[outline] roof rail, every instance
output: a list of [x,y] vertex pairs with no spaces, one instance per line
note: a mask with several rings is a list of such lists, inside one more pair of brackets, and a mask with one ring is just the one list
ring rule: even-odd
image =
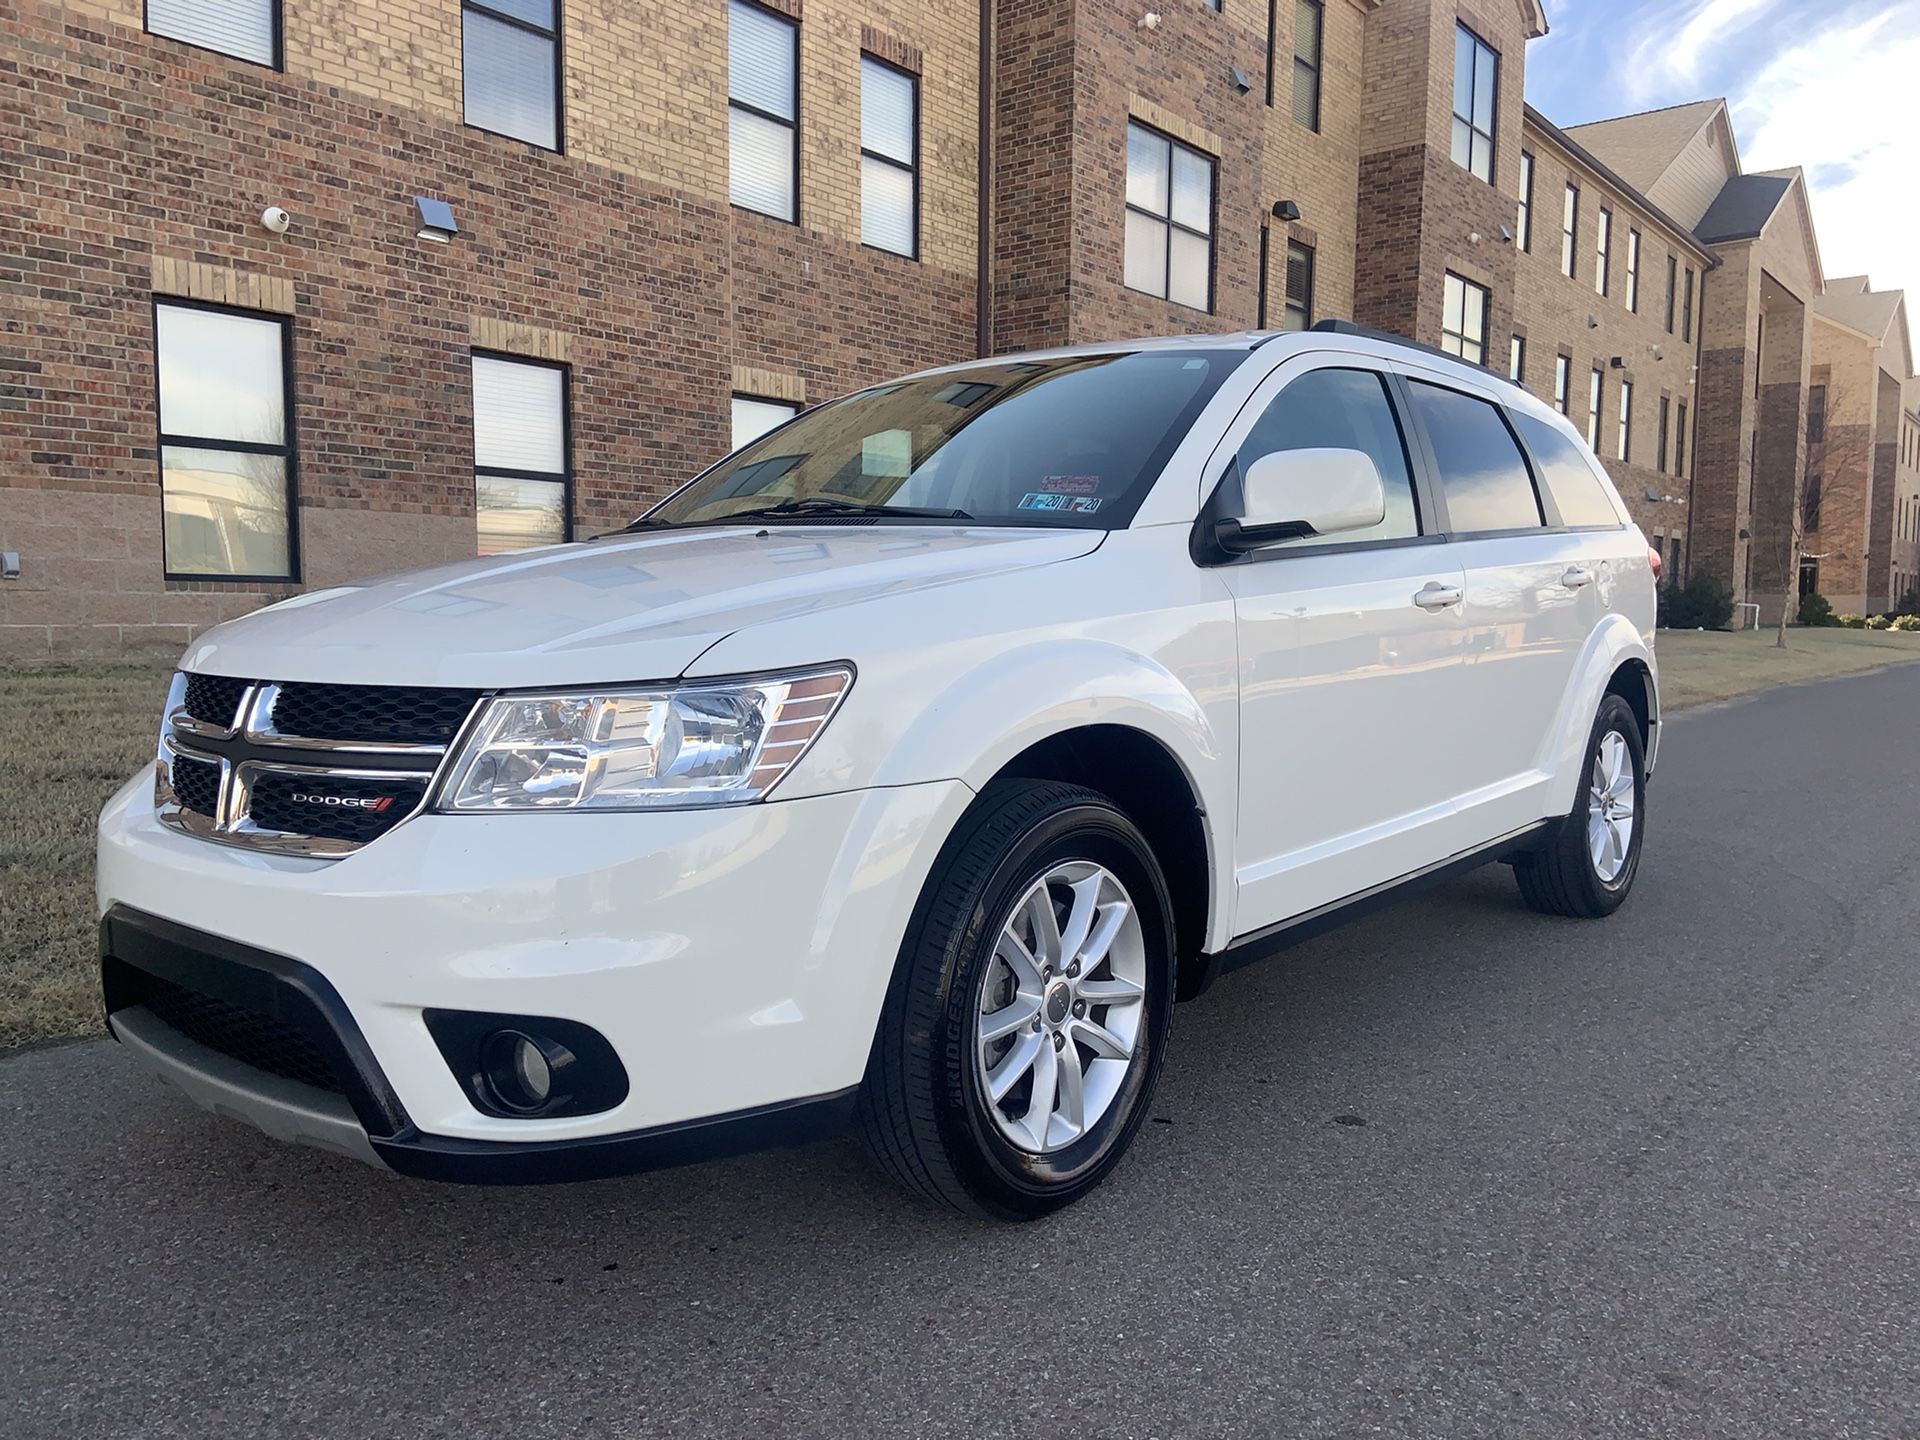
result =
[[1436,347],[1412,340],[1399,334],[1360,325],[1352,321],[1336,318],[1320,320],[1310,327],[1311,332],[1335,334],[1367,339],[1432,356],[1481,370],[1489,376],[1525,390],[1525,385],[1482,363],[1469,360]]

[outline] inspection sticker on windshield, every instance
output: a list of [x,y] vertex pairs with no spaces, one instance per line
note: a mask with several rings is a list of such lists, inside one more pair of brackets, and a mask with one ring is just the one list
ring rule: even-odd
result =
[[1103,502],[1096,498],[1049,492],[1030,492],[1023,496],[1018,508],[1022,510],[1073,513],[1095,513]]

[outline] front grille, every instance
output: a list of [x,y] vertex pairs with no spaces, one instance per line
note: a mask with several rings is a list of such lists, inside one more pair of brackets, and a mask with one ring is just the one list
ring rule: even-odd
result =
[[341,857],[380,837],[419,810],[452,742],[483,695],[481,691],[440,687],[352,685],[238,679],[185,673],[175,675],[167,703],[162,748],[169,769],[156,789],[160,821],[202,838],[258,849],[325,858]]
[[176,754],[171,760],[170,781],[175,794],[183,808],[211,818],[217,814],[220,784],[220,768],[217,763]]
[[359,844],[369,843],[413,812],[423,797],[428,782],[425,777],[400,775],[376,780],[327,774],[297,775],[269,771],[260,773],[250,786],[249,814],[254,825],[264,829]]
[[158,1019],[193,1041],[250,1067],[334,1093],[345,1093],[331,1063],[310,1039],[284,1021],[216,996],[190,990],[164,978],[128,967],[136,992],[131,998],[145,1005]]
[[229,677],[189,673],[186,678],[183,709],[195,720],[224,729],[233,729],[237,722],[237,713],[243,696],[249,684],[248,680]]
[[360,744],[449,745],[479,697],[479,691],[444,688],[287,683],[280,686],[273,710],[273,728],[282,735]]

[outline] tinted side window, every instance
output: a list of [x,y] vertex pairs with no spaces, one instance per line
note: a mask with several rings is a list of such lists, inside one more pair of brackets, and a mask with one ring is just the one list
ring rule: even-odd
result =
[[1541,478],[1559,510],[1561,523],[1567,526],[1620,526],[1620,517],[1581,445],[1556,429],[1532,417],[1516,413],[1511,416],[1535,462]]
[[1498,408],[1485,401],[1440,387],[1414,381],[1408,383],[1413,402],[1435,451],[1451,532],[1461,534],[1541,526],[1543,520],[1525,461]]
[[1276,452],[1317,448],[1359,449],[1372,457],[1380,473],[1386,496],[1385,516],[1379,525],[1326,538],[1306,537],[1300,544],[1356,543],[1410,537],[1420,533],[1406,448],[1381,376],[1368,370],[1322,369],[1309,372],[1288,384],[1263,412],[1239,450],[1237,460],[1241,475],[1257,459]]

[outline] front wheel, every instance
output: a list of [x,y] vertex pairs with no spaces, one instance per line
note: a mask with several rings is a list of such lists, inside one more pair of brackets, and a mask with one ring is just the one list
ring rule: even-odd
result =
[[1636,715],[1624,699],[1610,693],[1601,704],[1590,738],[1584,782],[1573,810],[1559,822],[1539,850],[1516,859],[1513,869],[1525,904],[1540,913],[1579,918],[1599,918],[1612,913],[1624,902],[1636,876],[1644,835],[1645,799],[1644,742]]
[[1165,1047],[1174,985],[1174,949],[1170,902],[1161,868],[1135,825],[1105,797],[1075,785],[1014,780],[988,786],[936,863],[910,929],[885,1006],[860,1101],[860,1132],[880,1166],[911,1190],[961,1211],[1005,1219],[1035,1219],[1084,1195],[1117,1164],[1144,1115]]

